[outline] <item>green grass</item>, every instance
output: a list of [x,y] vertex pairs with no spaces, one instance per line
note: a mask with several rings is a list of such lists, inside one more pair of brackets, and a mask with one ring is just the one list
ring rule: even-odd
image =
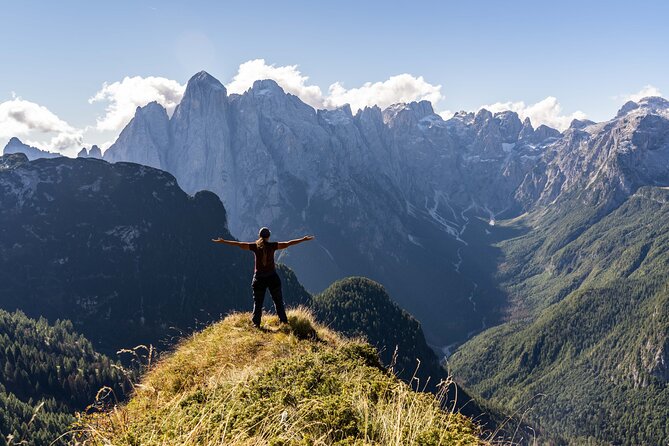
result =
[[480,428],[469,419],[457,413],[443,410],[443,403],[432,394],[416,392],[381,366],[376,350],[363,341],[347,339],[317,324],[307,310],[289,310],[289,325],[281,326],[275,316],[266,317],[261,330],[251,327],[249,313],[234,314],[181,342],[173,353],[163,358],[146,375],[127,404],[108,411],[83,417],[80,423],[79,441],[99,445],[269,445],[275,446],[322,445],[470,445],[486,444],[480,436]]

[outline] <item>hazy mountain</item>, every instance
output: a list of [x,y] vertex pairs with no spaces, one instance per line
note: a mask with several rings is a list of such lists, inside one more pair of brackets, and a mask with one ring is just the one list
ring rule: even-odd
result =
[[21,153],[26,155],[28,159],[32,160],[40,158],[53,158],[61,156],[59,153],[55,153],[46,151],[23,143],[16,137],[12,137],[8,142],[3,150],[3,154],[6,155],[17,153]]

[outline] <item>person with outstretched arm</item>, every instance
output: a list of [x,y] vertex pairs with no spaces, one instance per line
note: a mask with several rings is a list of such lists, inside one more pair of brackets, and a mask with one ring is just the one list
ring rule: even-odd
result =
[[268,228],[264,227],[259,230],[259,238],[254,242],[242,242],[227,240],[220,238],[212,239],[213,242],[236,246],[244,250],[251,250],[255,256],[255,267],[252,285],[254,304],[252,322],[256,327],[260,327],[264,298],[268,288],[281,323],[288,323],[281,291],[281,281],[276,271],[274,259],[274,254],[276,250],[284,249],[297,244],[314,239],[314,236],[306,236],[301,238],[283,242],[269,242],[271,233]]

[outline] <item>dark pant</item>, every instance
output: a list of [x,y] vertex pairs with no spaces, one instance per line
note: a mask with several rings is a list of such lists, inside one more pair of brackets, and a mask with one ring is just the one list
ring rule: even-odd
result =
[[268,275],[258,274],[254,275],[252,284],[254,303],[253,316],[252,320],[255,325],[260,325],[265,294],[268,287],[273,300],[276,312],[281,322],[287,323],[287,317],[285,311],[282,295],[281,285],[281,281],[277,273],[273,272]]

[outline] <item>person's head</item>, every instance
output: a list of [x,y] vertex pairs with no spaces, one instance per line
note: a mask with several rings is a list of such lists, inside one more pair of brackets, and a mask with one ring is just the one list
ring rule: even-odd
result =
[[270,238],[271,234],[270,230],[266,227],[262,227],[259,231],[258,236],[260,237],[258,238],[264,239],[266,240]]
[[258,235],[258,239],[256,241],[256,245],[260,248],[264,248],[264,243],[268,241],[271,234],[270,230],[266,227],[262,227],[259,231]]

